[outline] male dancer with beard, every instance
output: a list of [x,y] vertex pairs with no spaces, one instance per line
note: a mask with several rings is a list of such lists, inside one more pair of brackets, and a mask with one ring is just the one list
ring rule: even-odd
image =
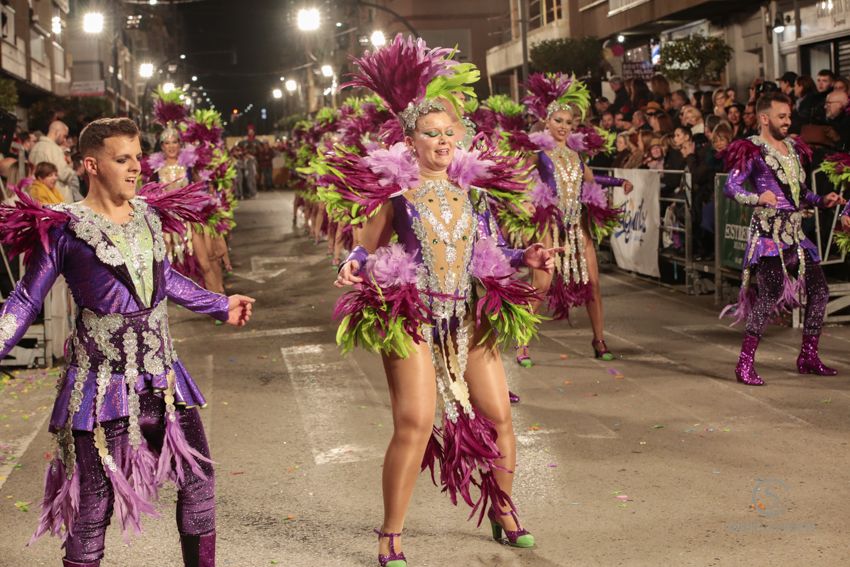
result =
[[[804,164],[809,165],[812,151],[801,141],[788,138],[788,131],[791,124],[791,103],[786,95],[774,92],[761,96],[755,105],[761,134],[733,142],[728,149],[725,160],[729,174],[725,187],[725,195],[743,205],[755,207],[744,260],[741,290],[738,303],[724,311],[732,310],[737,322],[746,321],[746,331],[736,371],[737,380],[748,385],[763,385],[763,381],[754,368],[754,355],[765,326],[777,312],[799,306],[801,297],[805,298],[805,312],[802,347],[797,363],[799,373],[831,376],[838,372],[822,363],[818,355],[818,342],[829,292],[817,249],[801,230],[802,210],[811,207],[829,208],[839,203],[840,198],[835,192],[821,197],[808,189]],[[752,273],[755,277],[756,290],[750,285]]]

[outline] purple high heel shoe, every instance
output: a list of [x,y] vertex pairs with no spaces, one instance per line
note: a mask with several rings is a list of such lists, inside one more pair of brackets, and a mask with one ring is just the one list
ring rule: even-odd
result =
[[[494,541],[503,542],[513,547],[522,548],[532,548],[535,544],[534,536],[521,526],[517,515],[514,511],[504,512],[496,512],[492,506],[488,511],[488,518],[490,519]],[[512,517],[517,526],[517,530],[513,531],[505,529],[497,520],[498,516]],[[503,531],[507,540],[503,540],[502,535]]]
[[73,562],[63,558],[63,567],[100,567],[100,560],[94,562],[82,563]]
[[407,567],[407,562],[403,552],[396,553],[395,548],[395,538],[401,536],[401,533],[386,533],[377,529],[373,531],[378,535],[379,540],[384,537],[389,538],[389,543],[390,553],[386,555],[380,554],[378,555],[378,559],[380,567]]
[[803,335],[801,350],[797,360],[797,369],[800,374],[812,374],[820,376],[834,376],[838,373],[835,369],[828,367],[820,360],[818,351],[819,335]]
[[516,404],[520,403],[521,399],[518,395],[509,390],[508,395],[509,393],[509,400],[511,404]]
[[754,335],[745,334],[743,341],[738,363],[735,370],[737,381],[744,384],[758,386],[762,385],[765,383],[755,370],[754,365],[755,352],[758,346],[760,338]]

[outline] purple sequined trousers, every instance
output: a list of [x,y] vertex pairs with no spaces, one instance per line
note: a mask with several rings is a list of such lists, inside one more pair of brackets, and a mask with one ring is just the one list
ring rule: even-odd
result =
[[[80,467],[80,511],[72,533],[66,540],[66,559],[78,563],[89,563],[98,561],[103,557],[106,530],[112,515],[114,498],[111,484],[105,474],[95,446],[93,433],[85,431],[74,431],[78,467]],[[185,480],[178,488],[177,509],[177,526],[181,535],[203,535],[215,531],[215,494],[213,465],[199,460],[198,464],[208,478],[205,480],[193,474],[188,464],[184,466]],[[165,432],[164,403],[160,397],[150,392],[140,394],[140,413],[139,420],[142,432],[151,450],[158,454],[161,449]],[[200,416],[197,408],[186,409],[178,407],[176,414],[187,441],[190,446],[209,458],[209,449]],[[122,462],[129,449],[128,433],[128,420],[124,418],[103,423],[109,450],[117,462]]]
[[[755,272],[755,279],[758,289],[756,302],[747,319],[746,329],[749,334],[760,337],[770,319],[783,292],[784,276],[780,258],[775,256],[761,258]],[[828,285],[821,266],[811,258],[808,251],[805,255],[805,278],[806,304],[803,331],[805,335],[819,335],[822,325],[829,296]],[[785,256],[789,275],[795,275],[798,267],[796,249],[790,249]]]

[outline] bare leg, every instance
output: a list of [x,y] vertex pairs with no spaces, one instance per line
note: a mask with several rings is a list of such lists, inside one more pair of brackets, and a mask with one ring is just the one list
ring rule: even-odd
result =
[[223,280],[223,274],[221,260],[220,250],[216,242],[217,238],[215,238],[206,233],[203,234],[209,255],[209,262],[211,270],[211,289],[216,290],[220,293],[224,293]]
[[[422,342],[413,354],[406,359],[384,355],[383,361],[388,383],[393,415],[394,432],[385,456],[382,479],[384,506],[384,520],[382,531],[389,533],[402,533],[405,518],[427,444],[433,428],[436,400],[436,378],[429,347]],[[389,538],[382,538],[379,543],[379,554],[389,553]],[[400,541],[396,539],[396,552],[401,551]]]
[[340,223],[337,227],[334,243],[333,252],[333,265],[339,265],[343,256],[345,235],[344,237],[345,226]]
[[204,279],[204,284],[207,289],[214,292],[223,293],[224,289],[215,288],[214,275],[210,261],[210,254],[206,242],[204,234],[197,231],[192,231],[192,238],[193,253],[200,268]]
[[[503,457],[495,463],[507,470],[494,470],[494,476],[501,489],[511,496],[516,464],[516,440],[513,428],[511,409],[508,394],[508,387],[499,350],[489,342],[484,345],[470,347],[467,369],[465,377],[469,387],[470,399],[477,411],[494,423],[498,436],[496,442]],[[513,517],[502,515],[501,519],[504,529],[517,530]],[[476,335],[471,344],[477,345],[486,329],[476,329]],[[503,512],[510,511],[508,506]]]
[[583,226],[585,242],[584,255],[586,259],[590,283],[592,290],[592,300],[586,304],[586,309],[591,322],[594,340],[604,340],[603,332],[604,322],[598,263],[593,240]]

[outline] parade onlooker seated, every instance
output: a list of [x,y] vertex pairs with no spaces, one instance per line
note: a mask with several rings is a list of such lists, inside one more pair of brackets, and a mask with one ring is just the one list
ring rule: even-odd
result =
[[[636,110],[632,115],[631,125],[632,129],[637,130],[645,130],[650,131],[651,129],[647,121],[646,113],[640,110]],[[657,107],[660,108],[660,105]]]
[[615,130],[619,132],[624,132],[630,130],[632,127],[631,118],[632,120],[631,114],[622,112],[616,112],[614,120],[615,120]]
[[615,119],[614,115],[611,111],[607,110],[600,115],[599,122],[599,127],[609,132],[615,132]]
[[58,171],[55,165],[49,162],[40,162],[35,166],[34,175],[35,179],[29,187],[28,191],[31,197],[43,205],[53,205],[60,204],[65,202],[61,192],[57,189]]
[[650,128],[655,134],[663,136],[665,135],[672,134],[674,127],[673,121],[670,117],[657,102],[652,102],[647,105],[646,115],[648,119],[648,124]]

